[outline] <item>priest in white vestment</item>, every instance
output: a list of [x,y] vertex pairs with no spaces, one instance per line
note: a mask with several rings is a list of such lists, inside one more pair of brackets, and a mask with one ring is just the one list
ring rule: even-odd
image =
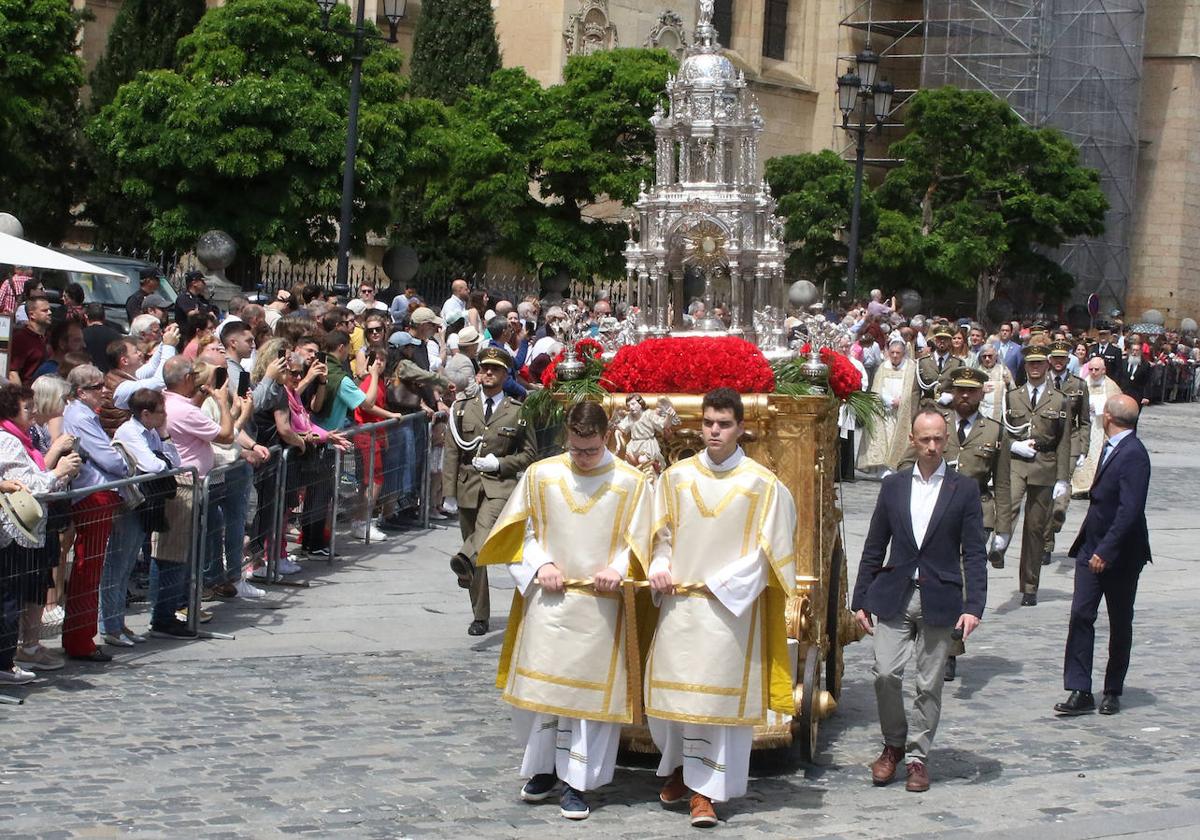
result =
[[1107,375],[1107,369],[1103,358],[1098,356],[1088,360],[1083,369],[1091,412],[1090,443],[1088,453],[1083,463],[1074,471],[1071,481],[1072,495],[1083,495],[1089,492],[1093,482],[1105,439],[1103,424],[1103,408],[1109,398],[1123,393],[1120,386]]
[[769,470],[746,456],[737,443],[744,430],[742,398],[732,390],[724,387],[704,396],[702,426],[705,450],[668,468],[658,480],[655,496],[653,559],[648,577],[660,610],[645,669],[645,710],[651,735],[662,756],[657,775],[670,777],[659,796],[664,805],[688,803],[693,826],[712,826],[718,821],[712,804],[745,794],[754,726],[766,723],[767,709],[794,715],[784,613],[787,596],[795,589],[794,547],[797,511],[789,491]]
[[866,431],[858,457],[857,468],[866,472],[887,473],[896,471],[903,460],[908,449],[911,423],[918,405],[916,378],[917,361],[907,358],[905,342],[893,341],[888,346],[887,359],[877,368],[871,389],[879,397],[884,411]]
[[653,492],[644,472],[614,457],[605,446],[609,419],[599,404],[585,401],[572,407],[566,417],[567,453],[537,462],[525,472],[480,551],[480,565],[505,565],[516,586],[496,681],[504,700],[514,706],[513,721],[518,740],[525,745],[520,774],[529,779],[521,791],[522,800],[536,802],[551,797],[561,782],[560,811],[566,819],[585,819],[591,812],[583,792],[606,785],[613,777],[622,724],[634,721],[633,706],[640,697],[640,680],[626,664],[628,621],[622,583],[631,577],[643,578],[649,559]]

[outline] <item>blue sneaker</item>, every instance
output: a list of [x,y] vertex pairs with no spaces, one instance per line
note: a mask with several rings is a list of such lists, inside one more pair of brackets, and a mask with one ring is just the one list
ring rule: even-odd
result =
[[521,799],[527,802],[539,802],[551,797],[559,780],[554,773],[535,774],[521,789]]
[[572,820],[584,820],[590,815],[590,809],[581,792],[568,785],[565,785],[560,798],[560,810],[563,817]]

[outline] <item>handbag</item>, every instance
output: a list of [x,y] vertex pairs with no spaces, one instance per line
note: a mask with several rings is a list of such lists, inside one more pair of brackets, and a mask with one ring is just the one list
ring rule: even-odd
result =
[[[126,512],[136,510],[145,503],[146,497],[141,487],[136,484],[128,484],[116,489],[121,499],[121,511]],[[128,452],[122,444],[114,441],[111,445],[122,457],[126,463],[130,476],[137,475],[137,467],[136,460],[132,454]]]
[[[166,513],[166,501],[177,497],[178,482],[176,476],[155,475],[156,477],[145,482],[142,487],[147,502],[139,509],[146,532],[164,532],[170,529],[170,523]],[[175,468],[161,452],[153,452],[155,456],[165,463],[168,469]]]

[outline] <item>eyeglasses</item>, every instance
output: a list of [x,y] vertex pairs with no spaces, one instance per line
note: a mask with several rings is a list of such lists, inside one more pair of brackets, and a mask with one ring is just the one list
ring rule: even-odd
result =
[[369,294],[367,293],[373,294],[375,290],[368,287],[364,287],[359,290],[360,294]]
[[288,375],[293,376],[299,377],[303,375],[303,371],[300,369],[295,369],[289,368],[287,371]]
[[101,390],[105,387],[103,382],[82,386],[78,389],[85,391],[97,391]]

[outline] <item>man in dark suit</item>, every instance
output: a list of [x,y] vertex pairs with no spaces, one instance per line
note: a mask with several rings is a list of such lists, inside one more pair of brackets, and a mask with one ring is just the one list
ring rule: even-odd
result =
[[[884,478],[867,536],[851,604],[860,625],[874,637],[875,664],[873,670],[884,748],[871,770],[875,785],[887,785],[907,753],[907,791],[922,792],[930,786],[925,763],[939,722],[944,671],[956,629],[965,638],[979,625],[986,601],[987,575],[979,485],[975,480],[947,469],[943,456],[948,434],[946,419],[935,410],[923,410],[913,420],[911,439],[917,455],[916,466]],[[915,732],[911,738],[904,705],[902,678],[910,656],[916,659],[916,699],[912,719]]]
[[1118,381],[1121,386],[1123,393],[1129,396],[1140,406],[1145,406],[1150,404],[1149,393],[1152,370],[1142,354],[1140,343],[1130,347],[1121,377]]
[[1087,353],[1088,359],[1098,356],[1104,359],[1109,377],[1120,383],[1124,372],[1122,367],[1123,355],[1119,346],[1113,342],[1111,330],[1105,328],[1097,330],[1097,342],[1089,347]]
[[1130,396],[1120,394],[1107,400],[1102,418],[1106,440],[1090,492],[1090,505],[1084,522],[1069,554],[1076,559],[1074,594],[1064,662],[1064,688],[1071,693],[1066,701],[1055,705],[1056,713],[1070,717],[1095,711],[1091,676],[1097,612],[1101,598],[1106,601],[1110,627],[1110,640],[1103,699],[1099,707],[1100,714],[1117,714],[1130,657],[1134,603],[1140,572],[1151,559],[1145,508],[1151,470],[1148,452],[1134,433],[1140,407]]

